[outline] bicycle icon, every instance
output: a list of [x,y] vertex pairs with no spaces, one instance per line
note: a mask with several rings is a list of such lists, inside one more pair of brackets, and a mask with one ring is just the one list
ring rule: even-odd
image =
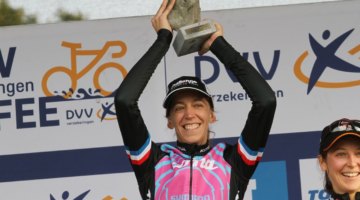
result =
[[[111,58],[119,58],[125,55],[127,48],[125,43],[121,41],[117,40],[118,41],[107,41],[101,49],[87,50],[81,49],[82,46],[81,43],[74,43],[63,41],[61,46],[65,47],[70,48],[71,54],[71,64],[70,68],[65,66],[55,66],[47,71],[44,75],[42,81],[42,85],[43,91],[46,96],[55,96],[55,94],[49,90],[48,85],[49,78],[56,73],[64,73],[70,78],[71,82],[71,87],[66,91],[62,91],[63,97],[68,98],[72,96],[72,95],[77,89],[78,80],[82,78],[86,74],[96,65],[109,49],[111,47],[120,47],[120,51],[111,54]],[[108,91],[103,88],[100,83],[100,76],[103,71],[107,69],[112,68],[121,72],[122,76],[125,77],[127,73],[126,69],[121,65],[115,62],[107,62],[99,66],[99,67],[95,72],[93,78],[93,84],[96,90],[98,90],[101,95],[106,96],[111,95],[113,91]],[[91,55],[95,56],[82,70],[78,72],[77,67],[77,57],[80,56],[91,56]]]

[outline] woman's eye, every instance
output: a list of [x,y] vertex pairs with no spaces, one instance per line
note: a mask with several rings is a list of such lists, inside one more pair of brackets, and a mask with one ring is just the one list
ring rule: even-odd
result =
[[342,157],[346,156],[346,153],[342,152],[339,152],[337,153],[336,154],[337,157]]
[[203,104],[199,103],[198,103],[193,106],[197,108],[203,107]]
[[179,111],[183,110],[184,107],[180,106],[178,106],[174,108],[175,111]]

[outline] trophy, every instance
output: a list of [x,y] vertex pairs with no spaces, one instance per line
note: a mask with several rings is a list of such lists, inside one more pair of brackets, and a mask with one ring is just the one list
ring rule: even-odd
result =
[[204,42],[213,34],[216,30],[215,26],[211,20],[200,20],[200,7],[199,0],[177,0],[173,8],[168,17],[169,22],[171,26],[177,33],[173,45],[175,51],[178,56],[183,56],[195,52],[199,51]]

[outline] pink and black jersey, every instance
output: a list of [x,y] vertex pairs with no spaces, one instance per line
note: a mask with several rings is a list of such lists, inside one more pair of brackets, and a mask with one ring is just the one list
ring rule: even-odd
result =
[[[240,139],[234,144],[219,143],[212,146],[210,143],[200,146],[177,142],[176,145],[158,144],[151,140],[150,134],[143,120],[137,103],[146,85],[157,66],[169,48],[172,38],[172,32],[163,29],[158,32],[157,39],[147,52],[135,65],[124,79],[115,96],[115,104],[118,121],[126,150],[137,179],[140,192],[143,199],[170,200],[232,200],[236,198],[242,199],[246,190],[248,183],[260,160],[271,128],[276,106],[276,99],[271,88],[250,63],[245,60],[223,37],[218,37],[211,46],[210,50],[235,76],[252,101],[252,106],[250,110],[243,130],[238,130]],[[239,120],[246,120],[234,118],[234,124]]]

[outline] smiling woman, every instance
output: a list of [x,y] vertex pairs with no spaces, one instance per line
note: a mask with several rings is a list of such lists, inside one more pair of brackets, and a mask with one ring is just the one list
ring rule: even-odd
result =
[[[166,111],[167,125],[169,129],[174,130],[177,140],[175,146],[168,144],[158,144],[152,140],[146,125],[139,110],[138,101],[143,91],[159,63],[168,51],[173,35],[173,29],[168,20],[168,16],[175,4],[175,0],[164,0],[158,11],[151,20],[153,27],[158,37],[150,48],[132,68],[119,87],[115,96],[115,105],[117,118],[127,153],[136,176],[142,199],[243,199],[250,179],[261,160],[271,127],[276,107],[276,98],[272,89],[255,68],[240,55],[223,37],[223,27],[215,21],[216,30],[197,52],[202,55],[210,51],[221,61],[228,70],[232,72],[242,87],[249,95],[252,105],[243,130],[237,130],[240,138],[232,144],[221,143],[211,144],[209,135],[211,124],[217,123],[212,96],[208,92],[205,84],[199,77],[189,76],[181,76],[169,83],[166,96],[162,104]],[[233,117],[233,123],[238,123],[239,117]],[[235,108],[230,113],[236,113],[241,112]]]
[[337,120],[323,129],[321,137],[320,148],[318,159],[322,170],[325,174],[325,190],[336,200],[360,200],[360,120],[351,120],[343,118],[345,119]]

